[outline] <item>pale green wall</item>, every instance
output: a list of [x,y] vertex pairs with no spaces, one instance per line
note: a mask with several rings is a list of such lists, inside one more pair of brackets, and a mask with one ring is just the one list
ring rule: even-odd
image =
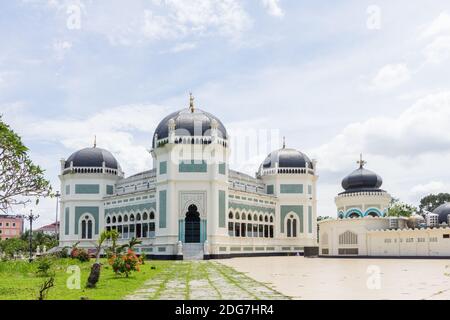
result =
[[222,228],[226,228],[226,192],[222,190],[219,190],[219,227]]
[[207,163],[204,161],[197,161],[193,160],[189,162],[184,162],[182,161],[179,165],[179,172],[182,173],[206,173],[207,171]]
[[79,184],[75,185],[75,193],[78,194],[99,194],[100,192],[100,186],[97,184]]
[[159,215],[159,228],[161,228],[163,229],[167,227],[167,191],[164,190],[159,192],[159,206],[160,210]]
[[164,162],[160,162],[160,170],[159,170],[160,172],[159,173],[160,175],[167,174],[167,163],[165,160]]
[[304,207],[300,205],[296,206],[289,205],[287,206],[281,206],[281,211],[280,228],[282,233],[284,233],[285,226],[284,225],[285,219],[288,214],[292,212],[296,214],[298,217],[300,224],[300,233],[304,233],[303,215]]
[[303,185],[301,184],[281,184],[280,187],[280,192],[283,194],[302,194],[303,192]]
[[82,215],[88,213],[92,215],[94,219],[95,223],[95,234],[98,235],[99,233],[99,207],[75,207],[75,234],[78,235],[79,233],[79,221]]

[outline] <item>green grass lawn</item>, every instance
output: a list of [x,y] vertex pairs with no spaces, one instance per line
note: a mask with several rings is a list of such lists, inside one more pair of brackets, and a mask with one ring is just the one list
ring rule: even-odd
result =
[[[83,298],[94,300],[118,300],[138,289],[148,280],[152,278],[169,266],[173,262],[165,261],[147,261],[146,264],[141,266],[141,271],[132,273],[127,279],[125,276],[116,276],[109,265],[104,260],[100,280],[95,289],[86,289],[85,287],[93,261],[84,263],[71,259],[59,259],[54,262],[55,278],[55,286],[49,290],[48,300],[79,300]],[[0,262],[0,300],[36,300],[39,295],[39,288],[47,278],[36,276],[37,266],[36,262],[30,263],[23,261],[10,261],[6,262]],[[67,288],[67,282],[71,274],[67,272],[68,266],[80,266],[81,274],[81,290],[75,289],[71,290]],[[151,270],[152,266],[156,267],[156,270]]]

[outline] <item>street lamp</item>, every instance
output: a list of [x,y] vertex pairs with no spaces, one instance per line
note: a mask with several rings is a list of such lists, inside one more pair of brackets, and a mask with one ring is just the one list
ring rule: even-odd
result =
[[59,208],[59,199],[61,196],[60,192],[58,190],[55,195],[56,199],[56,211],[55,228],[55,234],[57,241],[59,238],[58,222]]
[[32,243],[33,229],[32,231],[33,222],[37,220],[39,217],[39,215],[35,215],[33,214],[33,210],[30,210],[30,212],[26,217],[25,215],[25,219],[29,221],[30,225],[29,236],[29,255],[30,253],[29,259],[30,264],[33,260],[33,250]]

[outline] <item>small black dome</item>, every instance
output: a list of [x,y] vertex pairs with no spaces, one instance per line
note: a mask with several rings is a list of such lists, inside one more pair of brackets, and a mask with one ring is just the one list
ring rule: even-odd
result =
[[293,149],[284,148],[279,150],[275,151],[268,155],[268,156],[264,161],[262,165],[264,169],[275,168],[276,163],[278,162],[278,168],[308,168],[313,169],[313,164],[309,157],[297,150]]
[[223,139],[227,139],[228,137],[226,128],[218,118],[200,109],[195,108],[194,110],[184,109],[173,113],[164,118],[156,128],[153,139],[153,147],[155,147],[155,136],[158,135],[157,139],[160,140],[168,137],[169,133],[169,121],[173,119],[175,123],[175,132],[176,136],[206,136],[210,135],[213,120],[217,121],[218,129],[218,136]]
[[69,168],[71,166],[71,162],[73,162],[73,167],[103,167],[103,161],[106,167],[112,169],[118,169],[119,167],[118,163],[114,156],[108,151],[100,148],[95,147],[93,148],[86,148],[78,151],[74,153],[66,160],[65,164],[65,168]]
[[356,170],[342,180],[342,187],[347,191],[343,193],[359,192],[364,191],[382,191],[379,189],[382,185],[383,181],[381,177],[375,173],[362,167]]
[[450,203],[445,203],[434,210],[433,213],[439,215],[439,224],[446,223],[448,223],[448,215],[450,215]]

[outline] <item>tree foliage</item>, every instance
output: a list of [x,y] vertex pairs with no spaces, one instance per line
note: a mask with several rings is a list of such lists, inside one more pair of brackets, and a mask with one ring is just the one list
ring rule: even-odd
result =
[[411,205],[402,202],[396,199],[394,199],[391,204],[388,210],[387,215],[389,217],[409,217],[413,215],[413,214],[417,212],[417,208]]
[[[58,246],[59,243],[56,236],[54,235],[47,235],[40,231],[34,231],[33,234],[32,238],[32,242],[33,250],[36,250],[38,245],[42,250],[43,246],[46,246],[47,250],[51,249],[57,246]],[[26,230],[21,236],[20,238],[25,241],[27,242],[29,241],[30,231]]]
[[425,212],[426,211],[431,212],[435,210],[436,208],[445,203],[450,202],[450,194],[448,193],[441,193],[437,194],[431,194],[421,199],[419,207],[421,213]]
[[51,195],[51,189],[50,182],[44,178],[44,170],[32,162],[28,154],[28,149],[22,142],[20,136],[13,131],[3,120],[0,115],[0,211],[6,212],[15,206],[20,205],[25,205],[31,201],[31,198],[35,198],[37,203],[41,197],[46,197]]
[[7,257],[11,258],[16,254],[20,252],[25,253],[28,251],[28,242],[23,240],[19,238],[10,238],[12,239],[4,240],[0,240],[0,252],[4,253]]

